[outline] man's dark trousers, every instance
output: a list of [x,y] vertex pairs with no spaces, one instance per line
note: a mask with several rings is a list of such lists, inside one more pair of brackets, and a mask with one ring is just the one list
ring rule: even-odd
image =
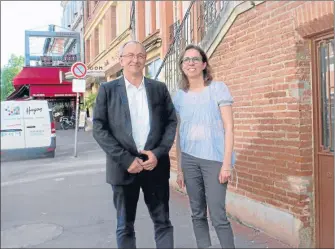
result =
[[151,172],[147,172],[143,171],[137,175],[133,183],[126,185],[112,185],[114,194],[113,198],[115,207],[117,211],[117,229],[116,231],[118,248],[136,248],[136,240],[134,228],[134,224],[136,215],[136,211],[141,187],[144,195],[144,199],[149,211],[152,220],[154,224],[156,247],[159,248],[173,248],[173,227],[169,218],[169,182],[167,178],[165,181],[155,181],[149,176]]

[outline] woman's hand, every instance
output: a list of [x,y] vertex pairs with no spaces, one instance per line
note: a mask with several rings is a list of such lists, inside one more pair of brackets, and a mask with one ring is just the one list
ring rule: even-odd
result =
[[225,183],[231,179],[231,168],[223,165],[221,168],[219,175],[219,181],[221,184]]
[[184,188],[185,186],[183,173],[182,172],[178,172],[177,179],[176,181],[179,187],[180,188]]

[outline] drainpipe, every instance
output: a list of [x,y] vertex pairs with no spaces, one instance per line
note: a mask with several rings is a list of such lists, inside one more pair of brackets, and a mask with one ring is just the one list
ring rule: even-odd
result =
[[136,40],[136,21],[135,14],[136,16],[135,0],[132,0],[132,11],[131,16],[132,16],[131,20],[132,34],[132,40]]
[[[334,160],[334,169],[333,173],[334,185],[334,208],[335,206],[335,151],[333,152]],[[333,116],[335,120],[335,94],[334,92],[333,100],[334,104],[333,102],[334,108],[333,107],[334,112],[333,110]],[[333,134],[333,146],[335,143],[335,137]],[[333,209],[334,213],[334,225],[335,223],[335,208]],[[334,44],[335,42],[335,41],[334,40],[333,47],[333,52],[335,48]],[[334,237],[334,247],[335,245],[335,235]],[[334,18],[334,22],[335,24],[335,20]],[[335,81],[335,76],[334,79]],[[335,7],[335,4],[334,5]]]
[[[178,4],[177,6],[178,2],[176,1],[173,2],[174,12],[174,22],[175,26],[178,20]],[[172,28],[175,29],[175,27]],[[175,32],[175,30],[172,31]],[[176,35],[175,33],[174,36]]]

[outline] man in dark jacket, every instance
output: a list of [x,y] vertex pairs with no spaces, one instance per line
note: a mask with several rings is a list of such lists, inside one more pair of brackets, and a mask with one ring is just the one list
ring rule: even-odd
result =
[[105,83],[100,86],[94,110],[93,133],[94,138],[106,153],[106,173],[107,183],[112,184],[114,204],[117,212],[117,243],[119,248],[136,248],[136,241],[134,227],[136,212],[140,191],[142,189],[145,201],[155,228],[155,239],[157,248],[173,248],[173,228],[169,216],[169,191],[170,163],[169,152],[174,141],[177,124],[177,118],[170,95],[165,84],[143,77],[143,71],[146,60],[146,51],[141,43],[134,41],[129,41],[120,50],[120,63],[123,68],[123,76],[110,82]]

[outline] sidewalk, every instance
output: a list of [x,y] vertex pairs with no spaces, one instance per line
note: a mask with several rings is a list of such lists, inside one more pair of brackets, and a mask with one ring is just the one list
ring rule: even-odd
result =
[[[84,215],[92,215],[92,209],[100,215],[105,222],[96,227],[100,230],[95,234],[99,235],[98,241],[103,241],[98,243],[92,238],[92,231],[87,227],[87,234],[83,232],[83,242],[85,242],[85,247],[89,246],[96,247],[116,248],[116,240],[114,232],[116,225],[116,216],[112,200],[112,192],[105,182],[105,172],[101,176],[98,181],[101,186],[93,196],[103,195],[94,203],[88,202],[87,207],[88,213]],[[174,227],[175,235],[175,248],[196,248],[192,225],[188,198],[186,194],[180,192],[175,189],[175,173],[171,171],[170,183],[171,187],[170,206],[171,220]],[[230,219],[234,231],[236,248],[289,248],[291,247],[257,230],[241,224],[237,221]],[[153,233],[152,223],[143,199],[142,195],[139,200],[136,222],[137,234],[138,248],[154,248]],[[92,142],[94,142],[91,131],[86,132],[81,132],[80,143],[92,149]],[[220,248],[218,240],[214,229],[209,220],[213,248]],[[63,135],[67,138],[61,142],[62,146],[73,141],[71,135],[74,132],[66,131],[62,131]],[[70,245],[75,242],[65,240],[65,241],[60,240],[57,245],[63,248],[63,244]],[[95,154],[99,158],[105,156],[99,148],[101,155]],[[78,247],[78,240],[73,246]],[[92,192],[91,185],[87,186]],[[105,237],[110,238],[105,242]],[[108,205],[105,204],[106,200],[108,200]]]
[[[237,221],[231,218],[230,221],[232,225],[233,230],[235,237],[235,244],[236,248],[291,248],[290,246],[283,243],[271,237],[264,233],[253,228],[251,228],[241,224]],[[174,184],[170,184],[172,185],[171,192],[171,196],[170,203],[173,207],[177,202],[179,206],[182,206],[184,210],[188,210],[187,214],[185,214],[191,221],[191,216],[189,208],[189,204],[187,195],[176,190]],[[214,245],[210,248],[220,248],[219,242],[216,237],[215,229],[211,226],[211,222],[209,221],[211,231],[212,245]],[[171,179],[173,182],[174,177],[171,171]],[[179,223],[177,220],[177,224],[172,224],[176,227]],[[190,225],[188,229],[193,229]],[[174,218],[173,220],[175,223],[176,221]]]

